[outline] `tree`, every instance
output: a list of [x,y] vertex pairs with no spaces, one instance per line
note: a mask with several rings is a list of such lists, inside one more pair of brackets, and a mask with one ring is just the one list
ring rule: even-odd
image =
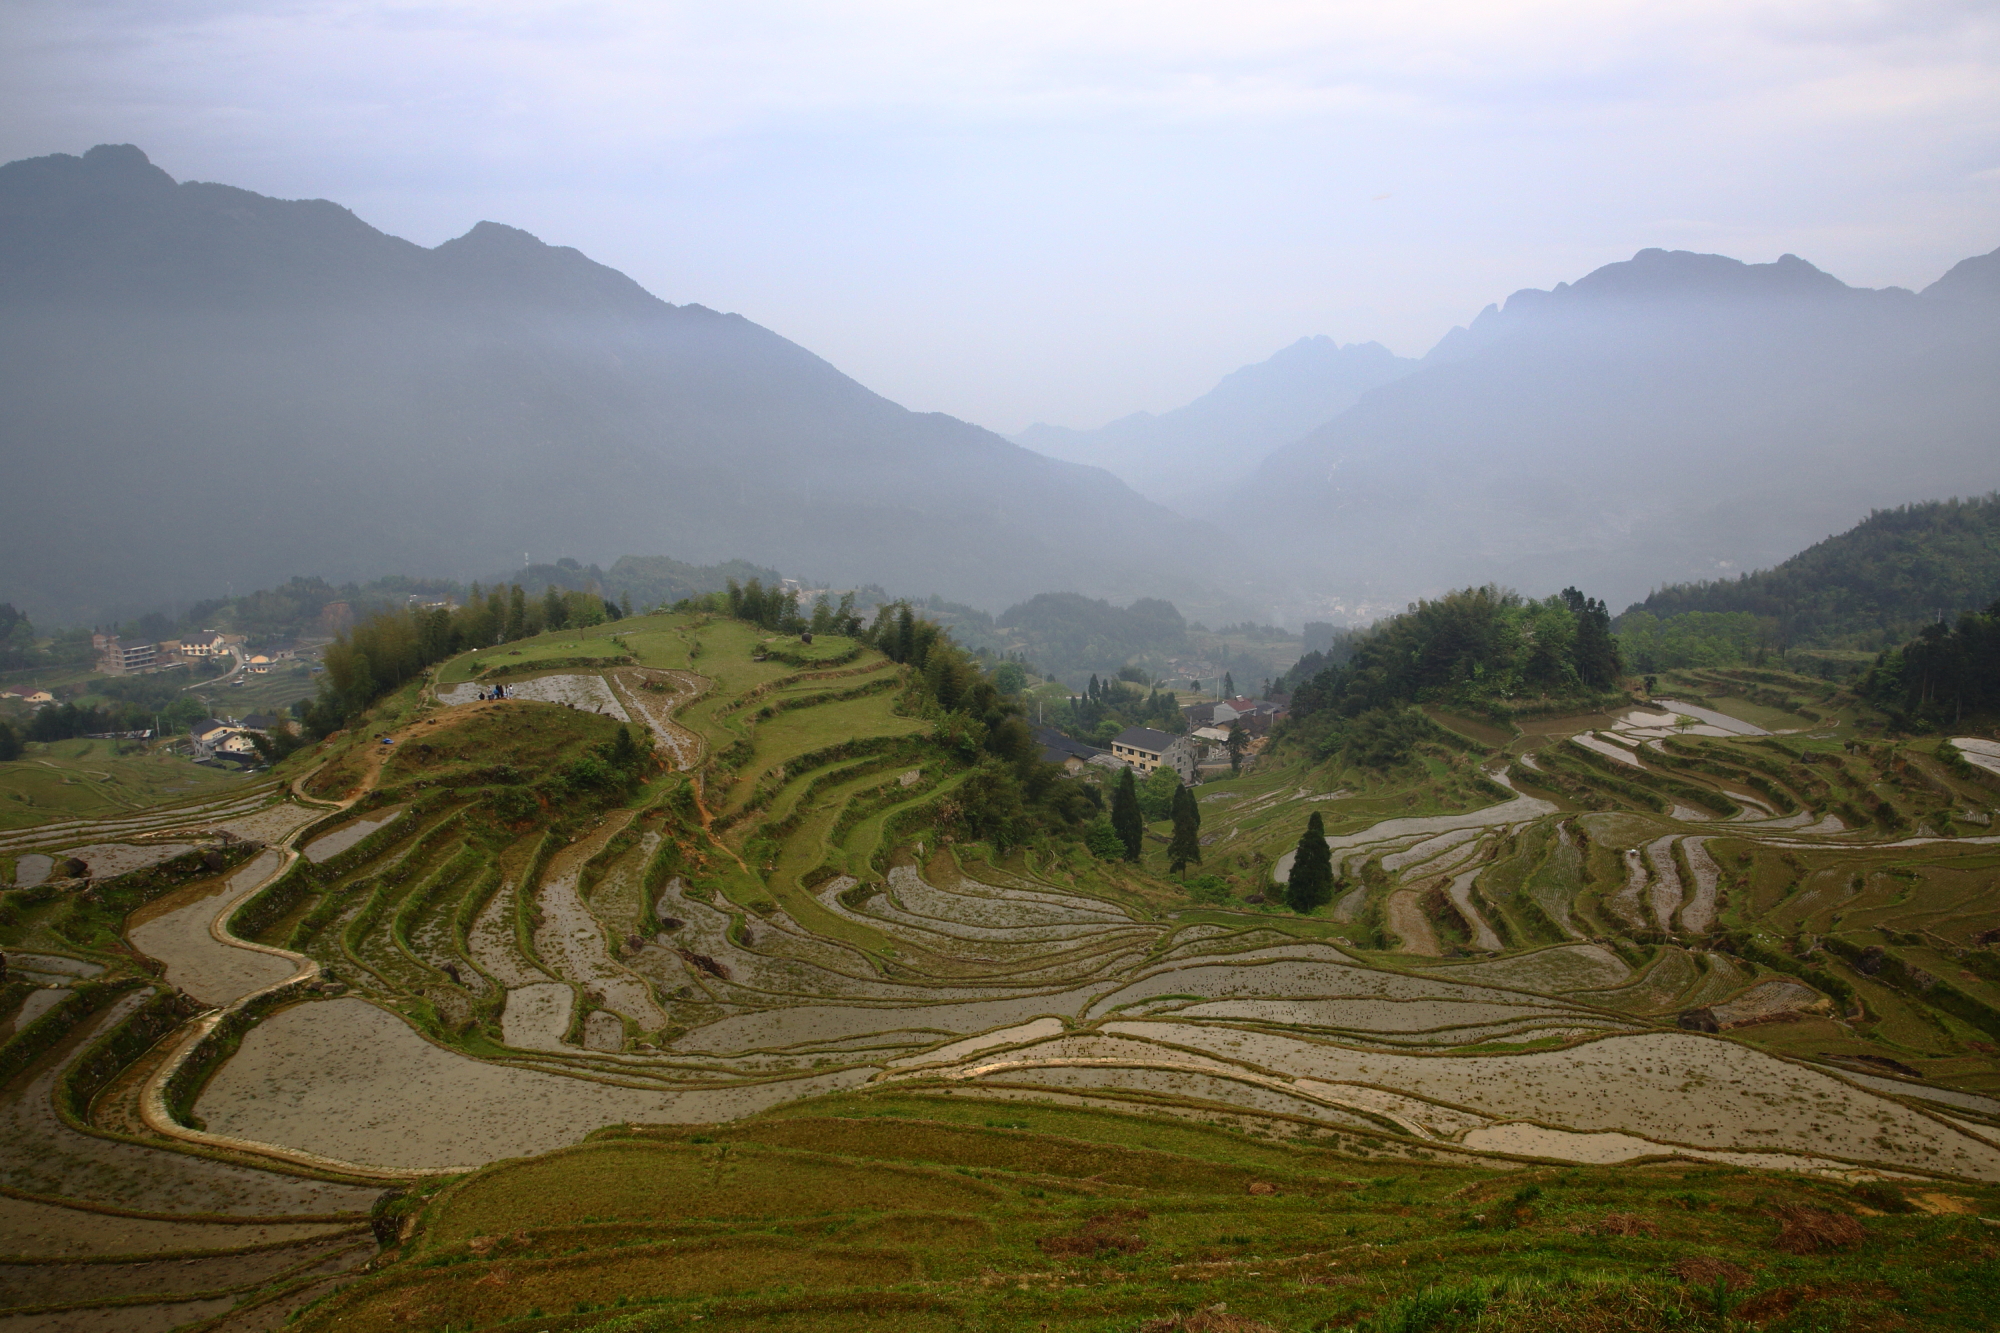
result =
[[1083,836],[1086,846],[1096,858],[1107,861],[1123,859],[1125,849],[1123,841],[1108,818],[1100,817],[1089,822],[1085,827]]
[[1175,789],[1172,811],[1173,833],[1169,848],[1170,873],[1183,875],[1189,863],[1199,864],[1202,859],[1199,837],[1200,815],[1197,803],[1190,790],[1183,785]]
[[1137,787],[1140,810],[1146,822],[1153,822],[1170,817],[1177,792],[1181,791],[1181,782],[1178,773],[1169,765],[1161,764]]
[[611,744],[608,758],[612,765],[626,772],[636,774],[642,766],[643,751],[627,726],[621,723]]
[[1229,729],[1226,743],[1230,758],[1232,774],[1240,773],[1242,754],[1247,741],[1247,737],[1240,726],[1232,722]]
[[1287,884],[1286,897],[1287,905],[1296,912],[1306,914],[1331,901],[1333,884],[1330,851],[1325,837],[1322,817],[1316,810],[1311,816],[1296,849]]
[[1132,769],[1126,768],[1121,774],[1113,796],[1111,811],[1112,826],[1124,848],[1126,860],[1136,862],[1139,858],[1143,841],[1144,823]]
[[0,722],[0,763],[19,759],[23,751],[23,741],[17,732],[8,723]]
[[526,637],[528,633],[528,620],[526,599],[524,589],[518,584],[510,585],[507,618],[503,637],[510,641]]
[[1222,694],[1225,699],[1235,697],[1235,688],[1233,682],[1233,673],[1225,672],[1223,688]]
[[564,628],[567,622],[568,604],[561,590],[552,583],[546,586],[543,602],[543,621],[545,630],[552,631]]

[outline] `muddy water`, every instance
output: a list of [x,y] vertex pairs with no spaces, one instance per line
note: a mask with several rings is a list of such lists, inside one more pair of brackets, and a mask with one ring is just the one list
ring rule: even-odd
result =
[[[1484,828],[1524,822],[1556,811],[1557,807],[1549,802],[1526,795],[1519,795],[1508,801],[1480,810],[1451,815],[1397,818],[1383,821],[1357,833],[1327,838],[1328,846],[1336,853],[1371,843],[1381,842],[1407,835],[1428,835],[1463,829]],[[1281,884],[1287,880],[1296,852],[1287,852],[1273,868],[1273,881]],[[1495,780],[1505,785],[1505,774],[1493,774]]]
[[1652,873],[1649,901],[1655,922],[1661,931],[1670,931],[1675,913],[1679,910],[1684,895],[1678,868],[1672,856],[1673,837],[1663,837],[1646,845],[1645,856]]
[[310,863],[320,864],[357,844],[368,835],[390,823],[403,812],[404,806],[395,806],[379,812],[371,818],[359,819],[331,831],[304,847],[303,854]]
[[1497,934],[1478,910],[1471,897],[1471,885],[1481,871],[1476,869],[1462,872],[1454,876],[1447,890],[1448,896],[1471,928],[1473,947],[1498,953],[1504,946]]
[[563,1040],[570,1026],[575,994],[568,984],[557,982],[543,982],[509,990],[502,1015],[502,1040],[506,1045],[520,1049],[559,1052],[573,1049]]
[[1636,768],[1641,767],[1640,761],[1630,748],[1605,740],[1594,734],[1584,733],[1570,738],[1576,744],[1603,756]]
[[1752,736],[1770,735],[1767,730],[1716,711],[1661,698],[1657,703],[1677,714],[1695,718],[1702,723],[1733,735]]
[[63,1063],[145,1000],[142,993],[125,996],[85,1023],[31,1079],[18,1080],[0,1094],[0,1184],[30,1194],[62,1197],[141,1211],[257,1216],[365,1212],[381,1191],[285,1176],[212,1160],[78,1133],[59,1120],[53,1106],[54,1085]]
[[474,963],[509,989],[549,981],[548,975],[530,961],[519,946],[514,927],[516,885],[509,881],[500,886],[477,915],[468,934],[468,950]]
[[534,936],[535,952],[559,974],[601,994],[605,1005],[652,1031],[666,1026],[668,1019],[654,1001],[651,988],[644,979],[611,959],[604,929],[579,898],[576,885],[581,863],[574,863],[568,871],[553,874],[542,884],[538,897],[543,919]]
[[1695,888],[1682,910],[1681,916],[1683,928],[1692,933],[1705,933],[1715,920],[1717,892],[1721,869],[1707,849],[1707,838],[1691,837],[1682,842],[1682,848],[1695,880]]
[[865,1082],[873,1071],[865,1069],[718,1089],[649,1090],[476,1061],[427,1042],[396,1016],[360,1000],[340,999],[286,1008],[250,1031],[237,1055],[219,1071],[197,1104],[211,1131],[378,1166],[440,1169],[540,1153],[575,1143],[603,1125],[625,1122],[705,1123],[741,1117],[780,1103]]
[[17,1256],[74,1258],[231,1248],[333,1235],[346,1224],[332,1223],[253,1223],[193,1222],[123,1217],[0,1195],[0,1249]]
[[127,933],[135,948],[167,965],[167,980],[204,1005],[214,1008],[286,979],[297,969],[286,959],[221,943],[210,932],[211,924],[261,887],[280,866],[280,854],[267,850],[228,876],[163,900],[168,910],[137,913]]

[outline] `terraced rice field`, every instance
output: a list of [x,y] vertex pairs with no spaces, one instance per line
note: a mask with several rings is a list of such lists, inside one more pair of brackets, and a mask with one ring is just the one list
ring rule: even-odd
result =
[[[983,1177],[883,1171],[747,1145],[727,1161],[685,1129],[636,1144],[586,1139],[623,1126],[779,1125],[813,1105],[904,1097],[897,1105],[1057,1106],[1192,1135],[1246,1129],[1352,1160],[1469,1171],[1658,1159],[1794,1172],[1821,1181],[2000,1182],[2000,987],[1981,940],[1995,920],[1995,785],[1924,747],[1810,731],[1775,737],[1649,710],[1540,729],[1476,758],[1440,749],[1399,778],[1272,767],[1205,794],[1205,860],[1237,896],[1200,906],[1153,866],[1105,865],[1071,842],[1009,853],[938,838],[966,769],[930,740],[901,670],[858,645],[821,642],[809,660],[747,624],[663,615],[606,643],[527,644],[504,701],[479,701],[471,663],[448,664],[434,693],[394,700],[381,723],[297,757],[274,784],[227,802],[7,836],[16,872],[77,854],[105,867],[103,894],[139,893],[116,949],[87,933],[81,881],[52,879],[8,899],[10,1043],[53,1031],[5,1086],[22,1254],[80,1254],[95,1245],[78,1209],[112,1203],[135,1216],[117,1257],[156,1321],[226,1315],[245,1291],[275,1319],[333,1290],[362,1214],[380,1193],[513,1158],[535,1158],[611,1192],[536,1220],[523,1236],[629,1223],[688,1260],[634,1298],[669,1303],[802,1284],[892,1287],[928,1269],[890,1237],[894,1215],[987,1216],[1001,1197]],[[658,770],[629,798],[605,800],[541,782],[608,742],[622,724],[656,748]],[[1341,884],[1332,910],[1300,918],[1272,903],[1306,814],[1322,811]],[[523,1251],[507,1299],[439,1278],[437,1319],[519,1318],[575,1285]],[[142,1248],[174,1236],[202,1255],[272,1244],[296,1263],[218,1265],[234,1295],[160,1282]],[[832,1245],[721,1237],[740,1215],[834,1212],[881,1232]],[[490,1207],[461,1190],[424,1223],[422,1247],[473,1247],[466,1272],[489,1275]],[[630,1177],[690,1201],[666,1221],[613,1183]],[[114,1298],[50,1269],[50,1288],[82,1310]],[[315,767],[342,771],[342,802],[302,803]],[[536,1198],[531,1171],[475,1175],[516,1202]],[[367,1297],[331,1301],[307,1319],[381,1319]],[[794,1198],[758,1193],[780,1165]]]

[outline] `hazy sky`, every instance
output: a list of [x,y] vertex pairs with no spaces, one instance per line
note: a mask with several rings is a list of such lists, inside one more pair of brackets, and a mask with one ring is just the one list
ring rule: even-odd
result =
[[1320,333],[1417,354],[1487,303],[1523,286],[1548,286],[1652,244],[1765,261],[1792,250],[1852,283],[1923,286],[1959,258],[2000,246],[2000,6],[1990,0],[1751,0],[1116,3],[1075,0],[671,3],[309,0],[7,0],[0,8],[0,159],[133,141],[173,175],[343,203],[380,228],[431,245],[490,217],[622,268],[664,299],[738,311],[804,344],[895,400],[1010,431],[1037,420],[1088,426],[1138,408],[1170,408],[1299,336]]

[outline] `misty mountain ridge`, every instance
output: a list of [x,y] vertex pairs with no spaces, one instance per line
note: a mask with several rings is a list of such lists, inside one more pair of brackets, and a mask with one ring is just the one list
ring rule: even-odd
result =
[[1211,391],[1180,408],[1161,414],[1139,411],[1089,431],[1038,423],[1011,437],[1017,443],[1054,457],[1107,468],[1146,497],[1192,514],[1271,452],[1349,408],[1365,392],[1416,369],[1418,361],[1399,357],[1377,342],[1342,345],[1323,335],[1303,338],[1264,361],[1244,367],[1224,377]]
[[1878,508],[1992,489],[2000,474],[2000,300],[1991,299],[1995,256],[1962,264],[1924,293],[1851,287],[1793,255],[1765,265],[1685,252],[1648,250],[1549,291],[1523,290],[1442,339],[1415,371],[1373,390],[1336,418],[1272,454],[1233,502],[1257,506],[1266,542],[1282,543],[1295,567],[1328,571],[1326,592],[1396,600],[1490,579],[1539,593],[1573,583],[1623,605],[1664,584],[1771,565]]
[[522,550],[561,551],[587,562],[645,550],[694,566],[744,560],[845,585],[921,586],[989,611],[1055,590],[1121,603],[1158,596],[1211,623],[1242,617],[1345,620],[1456,586],[1498,581],[1537,595],[1572,584],[1622,606],[1658,587],[1770,566],[1877,509],[2000,486],[2000,251],[1961,262],[1920,293],[1851,287],[1794,255],[1766,264],[1650,249],[1548,291],[1517,291],[1411,362],[1375,345],[1306,338],[1174,412],[1130,417],[1093,432],[1024,432],[1052,452],[1118,459],[1131,481],[1259,534],[1252,546],[1146,499],[1101,468],[1047,456],[949,416],[909,412],[744,317],[661,301],[615,270],[490,221],[431,250],[385,234],[328,201],[282,201],[221,185],[176,182],[129,145],[0,166],[0,415],[17,502],[0,534],[11,599],[44,622],[105,619],[308,571],[342,583],[411,568],[462,581],[512,566]]
[[1106,472],[1044,457],[950,416],[913,413],[874,394],[810,352],[739,316],[661,301],[618,272],[513,228],[486,222],[432,250],[384,234],[328,201],[280,201],[228,186],[176,182],[129,145],[0,166],[0,415],[18,507],[0,534],[13,599],[42,620],[98,619],[308,570],[339,582],[415,567],[462,580],[504,567],[525,548],[603,560],[637,549],[700,565],[742,558],[856,584],[909,568],[951,596],[998,607],[1055,586],[1118,598],[1165,594],[1220,608],[1233,601],[1197,570],[1222,537],[1143,500]]

